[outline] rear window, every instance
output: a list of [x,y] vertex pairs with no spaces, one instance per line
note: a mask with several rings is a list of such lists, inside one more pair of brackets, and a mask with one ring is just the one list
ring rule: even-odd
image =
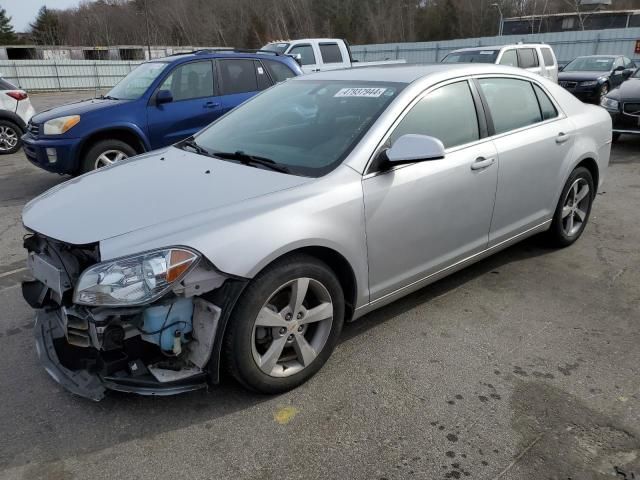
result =
[[529,68],[537,67],[539,64],[537,54],[535,50],[531,48],[525,48],[521,49],[518,49],[519,66],[524,69]]
[[488,50],[481,49],[477,50],[473,50],[449,53],[442,61],[442,63],[495,63],[499,52],[499,50],[488,49]]
[[222,92],[223,95],[251,92],[257,91],[258,87],[255,68],[253,60],[247,59],[228,60],[219,60],[219,64]]
[[552,52],[551,49],[547,48],[541,48],[541,50],[544,62],[546,66],[551,66],[555,65],[554,57]]
[[273,79],[276,83],[283,81],[296,75],[291,69],[281,62],[276,61],[272,60],[263,60],[263,62],[270,74]]
[[335,43],[324,43],[320,45],[320,50],[323,61],[324,64],[333,63],[343,63],[342,55],[340,51],[339,46]]

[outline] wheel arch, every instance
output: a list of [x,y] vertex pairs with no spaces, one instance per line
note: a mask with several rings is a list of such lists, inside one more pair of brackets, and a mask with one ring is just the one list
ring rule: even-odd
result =
[[17,125],[21,129],[21,133],[25,133],[26,129],[26,125],[23,119],[15,113],[10,111],[4,110],[0,110],[0,120],[6,120],[11,122]]
[[589,156],[578,162],[578,163],[572,170],[572,171],[580,167],[584,167],[589,171],[592,176],[594,183],[594,187],[596,191],[594,193],[594,197],[597,191],[599,184],[599,168],[597,163],[593,157]]
[[142,132],[129,126],[115,126],[106,128],[91,133],[81,144],[79,150],[78,158],[82,159],[94,144],[102,140],[115,139],[123,141],[131,146],[139,154],[149,150],[149,146]]

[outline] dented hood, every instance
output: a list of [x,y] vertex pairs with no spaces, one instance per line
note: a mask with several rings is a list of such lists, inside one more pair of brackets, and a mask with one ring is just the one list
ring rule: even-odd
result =
[[49,190],[27,204],[23,211],[23,224],[29,229],[55,239],[77,245],[93,243],[181,217],[222,207],[297,186],[312,180],[306,177],[295,176],[208,157],[171,147],[167,149],[132,158],[115,165],[72,179]]

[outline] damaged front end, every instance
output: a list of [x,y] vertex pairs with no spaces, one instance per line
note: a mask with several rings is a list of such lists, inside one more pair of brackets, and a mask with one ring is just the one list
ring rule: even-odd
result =
[[38,234],[25,237],[24,246],[29,251],[28,263],[34,279],[22,284],[24,299],[37,310],[35,332],[37,353],[47,372],[59,383],[73,393],[97,401],[103,398],[107,389],[150,395],[170,395],[206,387],[209,381],[217,382],[219,355],[224,327],[229,312],[246,283],[244,279],[231,278],[221,273],[195,251],[181,247],[172,247],[101,263],[98,244],[79,246],[66,244]]

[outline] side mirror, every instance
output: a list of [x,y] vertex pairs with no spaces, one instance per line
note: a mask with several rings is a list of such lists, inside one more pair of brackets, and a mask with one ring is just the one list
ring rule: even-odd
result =
[[623,77],[626,79],[630,78],[633,73],[634,73],[634,69],[624,69],[622,73]]
[[169,90],[164,89],[158,91],[155,99],[156,101],[156,105],[166,104],[167,103],[171,103],[173,100],[173,96],[171,91]]
[[614,69],[614,72],[620,72],[625,70],[625,67],[623,66],[619,66]]
[[297,53],[293,54],[286,54],[291,57],[301,66],[302,66],[302,56],[300,53]]
[[411,163],[421,161],[437,160],[445,158],[445,148],[442,142],[434,137],[416,134],[407,134],[398,138],[391,147],[386,152],[387,160],[393,164]]

